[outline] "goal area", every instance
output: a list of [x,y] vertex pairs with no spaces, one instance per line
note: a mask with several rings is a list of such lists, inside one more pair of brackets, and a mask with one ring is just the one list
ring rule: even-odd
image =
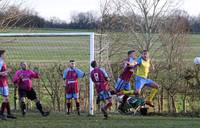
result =
[[[69,60],[74,59],[76,62],[76,67],[81,69],[88,74],[92,69],[89,63],[94,60],[94,42],[95,34],[92,32],[79,32],[75,33],[0,33],[0,49],[6,49],[6,61],[9,67],[13,69],[13,71],[17,70],[21,61],[26,61],[29,65],[30,68],[35,68],[36,66],[41,73],[41,80],[33,80],[39,98],[41,98],[41,101],[44,102],[52,108],[59,111],[63,110],[62,103],[64,106],[64,92],[62,76],[63,71],[68,67]],[[88,75],[87,77],[79,80],[80,85],[79,86],[81,93],[80,92],[81,101],[83,105],[82,110],[88,111],[89,109],[89,114],[92,115],[94,114],[94,88],[91,80]],[[10,77],[11,78],[13,74],[11,74]]]

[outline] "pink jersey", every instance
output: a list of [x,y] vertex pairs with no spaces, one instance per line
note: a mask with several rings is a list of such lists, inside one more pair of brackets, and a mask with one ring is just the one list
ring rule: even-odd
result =
[[19,88],[19,89],[28,90],[28,91],[31,90],[32,86],[32,78],[39,78],[39,74],[38,73],[31,70],[17,70],[13,78],[13,83],[17,84]]
[[107,77],[108,77],[105,71],[98,67],[94,68],[91,72],[91,78],[95,85],[95,86],[97,93],[100,93],[102,91],[108,91],[108,82],[106,78]]
[[79,92],[78,87],[78,75],[75,70],[69,70],[66,75],[66,93],[78,93]]
[[[0,75],[0,87],[3,87],[8,86],[8,80],[7,76],[4,76]],[[7,64],[6,66],[5,62],[0,70],[0,72],[5,72],[7,69]]]

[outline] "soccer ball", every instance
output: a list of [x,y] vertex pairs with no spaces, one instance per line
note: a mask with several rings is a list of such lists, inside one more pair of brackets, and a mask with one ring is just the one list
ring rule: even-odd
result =
[[200,64],[200,57],[195,57],[194,60],[195,65],[196,64]]

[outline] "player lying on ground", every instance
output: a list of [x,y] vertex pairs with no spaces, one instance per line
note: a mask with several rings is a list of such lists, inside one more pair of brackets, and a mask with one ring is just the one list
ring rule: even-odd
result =
[[140,94],[143,87],[145,85],[154,89],[151,90],[151,92],[148,98],[147,99],[146,104],[152,107],[154,107],[153,103],[152,102],[153,99],[158,91],[158,89],[159,85],[157,83],[150,79],[148,79],[148,77],[150,66],[150,61],[149,54],[147,50],[143,50],[141,53],[141,58],[140,56],[137,60],[137,70],[135,80],[135,92],[136,94]]
[[5,50],[0,50],[0,95],[4,96],[3,97],[3,101],[1,107],[0,114],[0,118],[4,120],[6,120],[6,116],[4,115],[4,111],[7,110],[7,118],[11,118],[15,119],[16,117],[11,114],[10,106],[8,98],[9,94],[8,82],[8,78],[7,76],[10,71],[9,68],[8,70],[5,62]]
[[[130,82],[130,80],[134,72],[135,64],[134,66],[135,58],[135,52],[133,49],[132,51],[128,51],[128,58],[124,61],[123,65],[124,63],[123,71],[120,75],[115,86],[115,93],[118,94],[124,91],[130,91],[131,87]],[[124,94],[121,105],[120,104],[119,108],[122,112],[125,110],[123,110],[125,102],[126,102],[128,97],[129,97],[128,95]]]
[[108,75],[104,69],[97,66],[97,65],[96,61],[92,61],[91,63],[91,67],[94,68],[91,72],[91,78],[94,83],[96,89],[97,95],[97,103],[98,105],[100,101],[106,102],[107,100],[107,104],[106,104],[102,106],[101,105],[101,110],[103,113],[106,120],[108,118],[107,109],[111,107],[112,105],[112,100],[110,92],[108,91],[109,89],[108,81],[109,81]]
[[85,75],[85,73],[81,70],[75,67],[75,62],[74,60],[70,60],[69,63],[69,68],[65,69],[64,71],[63,78],[65,81],[65,89],[67,104],[67,112],[68,116],[70,114],[71,100],[72,99],[74,99],[76,103],[76,106],[78,115],[80,115],[80,110],[79,95],[78,78],[83,78]]
[[39,73],[35,71],[28,69],[28,66],[26,62],[21,62],[20,67],[22,68],[19,70],[17,70],[13,78],[13,82],[18,88],[18,92],[20,101],[20,105],[23,117],[24,115],[25,117],[26,111],[25,98],[27,97],[29,99],[35,102],[37,108],[42,115],[43,116],[48,116],[49,114],[49,112],[44,112],[41,104],[37,97],[36,93],[32,86],[32,79],[35,78],[39,78]]

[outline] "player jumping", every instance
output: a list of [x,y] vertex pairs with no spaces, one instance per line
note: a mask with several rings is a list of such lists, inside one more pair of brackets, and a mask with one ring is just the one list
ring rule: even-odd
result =
[[152,101],[158,91],[158,89],[159,85],[155,82],[152,80],[147,78],[149,73],[150,65],[150,63],[149,54],[147,50],[143,50],[141,54],[141,58],[140,56],[137,60],[137,70],[135,80],[135,92],[136,94],[140,94],[143,87],[145,85],[154,89],[151,90],[151,92],[148,98],[147,99],[146,104],[152,107],[154,107],[154,104],[153,106]]
[[120,104],[119,108],[123,113],[124,111],[124,109],[123,109],[126,102],[129,96],[125,93],[124,92],[127,91],[127,92],[131,90],[130,80],[134,72],[135,64],[134,66],[135,58],[136,58],[135,55],[135,51],[133,50],[129,51],[128,52],[128,57],[124,62],[124,67],[123,71],[120,75],[115,86],[115,93],[117,94],[122,92],[123,91],[124,97],[123,95],[121,106]]
[[91,78],[94,83],[96,90],[97,94],[97,98],[100,103],[100,101],[104,101],[107,102],[105,101],[109,102],[101,107],[101,110],[103,113],[106,120],[108,118],[107,109],[111,107],[112,105],[112,101],[110,92],[108,91],[109,89],[108,82],[109,80],[108,75],[104,69],[97,66],[97,65],[96,61],[92,61],[91,63],[91,67],[94,68],[91,72]]

